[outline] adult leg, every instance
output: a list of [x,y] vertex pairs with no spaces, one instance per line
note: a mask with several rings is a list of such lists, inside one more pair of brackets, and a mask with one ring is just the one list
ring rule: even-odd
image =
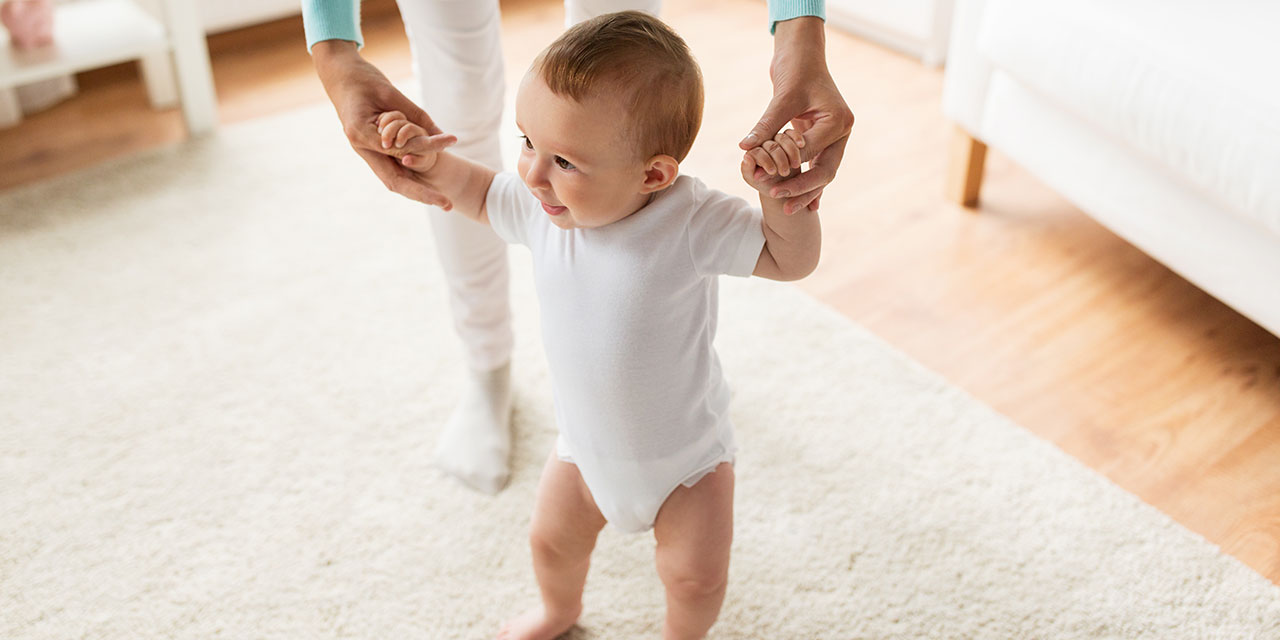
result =
[[507,622],[498,635],[499,640],[552,640],[569,629],[582,614],[582,597],[592,552],[599,532],[606,522],[592,498],[575,465],[561,461],[553,450],[544,468],[540,481],[531,526],[530,541],[535,574],[541,594],[542,604]]
[[565,0],[566,26],[571,26],[586,19],[607,13],[628,10],[640,10],[658,17],[661,6],[661,0]]
[[[507,246],[491,229],[456,214],[428,206],[437,252],[449,289],[455,329],[463,344],[470,370],[466,388],[439,441],[433,458],[436,466],[475,489],[494,494],[506,484],[509,474],[511,393],[509,360],[513,349],[508,287]],[[500,16],[497,0],[399,0],[399,6],[411,46],[414,70],[422,89],[420,103],[441,129],[458,136],[459,142],[449,150],[499,171],[502,167],[499,133],[503,108],[504,78],[500,36]]]
[[722,463],[714,472],[705,476],[692,487],[680,486],[669,496],[657,515],[654,526],[657,570],[666,590],[667,611],[663,631],[664,640],[691,640],[703,638],[718,616],[726,592],[732,532],[734,473],[732,463]]

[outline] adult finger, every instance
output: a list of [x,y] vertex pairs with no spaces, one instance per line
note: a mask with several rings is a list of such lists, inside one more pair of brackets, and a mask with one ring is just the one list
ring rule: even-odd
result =
[[745,137],[738,143],[741,149],[748,150],[759,145],[764,141],[773,139],[774,137],[800,109],[794,108],[793,99],[790,94],[774,95],[765,112],[757,123]]
[[817,205],[824,191],[824,188],[820,188],[803,195],[796,200],[808,199],[809,201],[802,205],[796,206],[795,211],[797,212],[802,211],[806,208],[812,211],[817,211]]
[[854,120],[852,112],[845,109],[823,114],[816,118],[812,119],[811,124],[803,133],[805,154],[805,161],[811,161],[823,152],[829,147],[850,134]]
[[789,212],[793,213],[802,210],[806,207],[813,208],[813,203],[818,200],[823,192],[822,187],[789,199],[784,204],[784,212]]
[[424,128],[429,136],[443,133],[428,113],[393,87],[389,87],[391,94],[387,96],[391,108],[403,111],[408,120]]
[[358,152],[365,150],[382,151],[382,134],[376,118],[371,120],[361,119],[343,122],[343,131],[350,145]]
[[364,159],[374,173],[387,189],[401,195],[426,204],[439,206],[448,210],[452,206],[448,199],[438,192],[419,182],[393,158],[372,150],[362,149],[356,149],[357,153]]
[[784,202],[783,211],[785,215],[791,215],[802,212],[807,208],[811,210],[816,210],[816,203],[821,196],[823,190],[820,188],[815,190],[787,200]]
[[[818,212],[818,203],[822,198],[822,189],[814,189],[803,196],[794,199],[801,202],[807,198],[813,198],[808,205],[800,205],[795,207],[795,212],[805,211],[806,207],[811,211]],[[782,210],[786,212],[786,205],[782,205]]]

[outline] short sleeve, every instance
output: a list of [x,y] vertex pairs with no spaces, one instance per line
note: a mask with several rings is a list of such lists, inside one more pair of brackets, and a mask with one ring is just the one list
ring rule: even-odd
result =
[[498,236],[509,243],[528,245],[530,221],[537,212],[538,202],[515,173],[508,172],[499,172],[495,176],[486,195],[485,205],[489,223]]
[[762,226],[763,218],[762,211],[740,198],[698,184],[699,197],[695,199],[698,204],[689,220],[688,236],[691,253],[696,272],[703,277],[723,274],[743,277],[750,276],[754,270],[765,242]]

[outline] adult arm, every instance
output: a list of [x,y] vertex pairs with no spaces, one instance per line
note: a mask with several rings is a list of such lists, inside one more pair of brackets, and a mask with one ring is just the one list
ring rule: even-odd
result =
[[819,0],[770,0],[770,14],[774,37],[774,54],[770,67],[774,96],[759,121],[740,143],[742,150],[749,150],[772,138],[789,122],[804,135],[803,161],[810,163],[808,170],[773,186],[770,195],[786,199],[786,212],[798,211],[816,201],[823,187],[831,182],[841,162],[854,117],[831,77],[825,56],[824,3]]
[[[396,111],[406,114],[410,120],[422,126],[434,137],[441,132],[429,115],[394,87],[380,71],[361,57],[359,50],[363,42],[359,27],[359,0],[303,0],[302,5],[306,38],[317,74],[336,111],[350,145],[389,190],[417,201],[444,207],[452,206],[449,199],[422,179],[421,175],[400,165],[397,159],[401,150],[382,148],[376,121],[380,113]],[[437,150],[448,146],[439,141]]]

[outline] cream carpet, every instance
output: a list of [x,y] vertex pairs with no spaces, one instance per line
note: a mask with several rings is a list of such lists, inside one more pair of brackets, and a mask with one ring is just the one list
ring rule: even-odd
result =
[[[213,138],[0,195],[0,638],[484,638],[537,598],[524,539],[536,477],[555,435],[526,255],[513,255],[518,351],[515,356],[517,445],[511,486],[494,499],[464,490],[429,467],[428,454],[460,387],[460,362],[424,212],[382,189],[345,145],[327,108],[228,127]],[[730,593],[714,638],[1280,638],[1280,588],[794,289],[777,283],[725,279],[719,346],[733,383],[740,444],[737,527]],[[662,613],[661,588],[651,564],[652,538],[605,529],[588,584],[587,612],[571,638],[655,638]]]

